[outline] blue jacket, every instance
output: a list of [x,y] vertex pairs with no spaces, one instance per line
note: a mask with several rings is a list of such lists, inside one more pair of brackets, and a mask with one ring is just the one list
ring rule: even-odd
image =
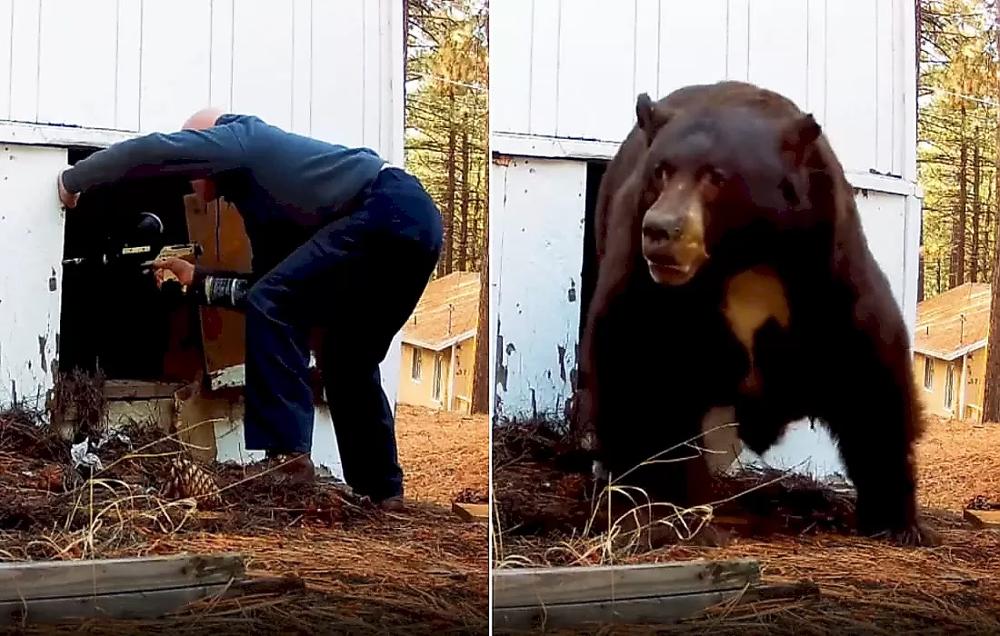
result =
[[89,188],[128,179],[161,176],[175,176],[190,179],[212,178],[218,194],[236,206],[242,215],[252,249],[255,273],[269,269],[316,229],[349,211],[352,200],[374,181],[385,162],[373,150],[332,144],[281,130],[254,116],[226,114],[213,127],[203,130],[187,130],[166,134],[154,133],[116,144],[91,155],[63,173],[63,185],[72,193],[86,192]]

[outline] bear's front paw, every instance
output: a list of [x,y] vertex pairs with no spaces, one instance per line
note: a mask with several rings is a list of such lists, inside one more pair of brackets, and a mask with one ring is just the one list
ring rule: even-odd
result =
[[916,521],[902,529],[880,531],[871,534],[872,538],[882,539],[897,545],[911,547],[936,547],[942,545],[942,535],[922,522]]

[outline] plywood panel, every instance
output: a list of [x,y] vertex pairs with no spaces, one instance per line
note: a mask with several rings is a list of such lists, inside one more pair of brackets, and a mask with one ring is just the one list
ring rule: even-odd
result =
[[361,2],[336,2],[314,3],[312,27],[312,136],[331,142],[350,145],[363,145],[364,115],[364,67],[360,62],[364,54],[364,9]]
[[807,0],[807,11],[808,21],[807,32],[808,58],[807,83],[807,101],[806,108],[822,126],[826,124],[826,106],[827,96],[826,87],[827,63],[826,59],[827,51],[826,0]]
[[751,2],[749,15],[748,74],[749,81],[782,94],[791,99],[801,108],[805,108],[807,95],[808,27],[808,4],[799,0],[769,0],[765,2]]
[[874,168],[880,172],[889,173],[893,167],[894,93],[897,83],[893,74],[894,66],[894,49],[896,41],[893,25],[893,0],[876,0],[876,57],[875,61],[876,71],[877,110],[875,146],[876,158]]
[[381,98],[384,88],[378,80],[381,60],[381,43],[378,36],[379,30],[380,9],[378,3],[364,2],[362,30],[363,65],[362,84],[363,82],[362,103],[362,144],[370,148],[379,149],[380,137],[380,118],[383,109],[390,108],[388,103],[383,104]]
[[10,118],[19,121],[36,121],[38,112],[39,46],[40,18],[41,10],[40,0],[18,0],[13,6],[12,25],[10,79],[11,100],[10,105]]
[[308,134],[310,125],[312,45],[312,2],[308,0],[294,0],[292,9],[293,18],[292,105],[292,118],[291,131],[302,134]]
[[[293,16],[291,3],[278,3],[267,0],[242,0],[236,2],[233,23],[233,110],[252,113],[268,122],[283,128],[290,128],[292,123]],[[345,57],[335,61],[336,67],[357,66],[356,56],[353,64],[345,63],[353,57]],[[353,22],[353,28],[358,31],[360,22]]]
[[0,0],[0,35],[5,36],[0,39],[0,118],[10,118],[11,58],[11,48],[13,9],[13,0]]
[[61,300],[61,270],[64,218],[53,183],[56,174],[67,166],[66,151],[62,149],[25,146],[0,145],[0,236],[4,237],[3,266],[0,270],[0,407],[18,401],[31,408],[44,408],[47,391],[52,387],[55,370]]
[[559,1],[549,2],[536,2],[533,6],[531,42],[531,67],[529,77],[528,95],[531,101],[528,126],[530,133],[549,136],[556,135],[559,98],[558,83],[551,78],[557,77],[559,72],[560,24],[563,3]]
[[827,32],[830,39],[827,51],[827,107],[825,128],[833,146],[847,170],[866,173],[876,166],[875,140],[877,135],[876,118],[876,41],[879,36],[876,19],[877,3],[870,0],[838,0],[826,4]]
[[493,166],[493,186],[502,189],[493,200],[500,203],[491,210],[491,226],[495,227],[491,271],[496,268],[496,320],[498,324],[496,376],[498,411],[504,416],[561,415],[572,390],[572,375],[575,368],[580,316],[579,296],[585,209],[586,164],[582,162],[515,159],[507,166]]
[[232,107],[233,33],[233,13],[234,9],[233,0],[213,0],[210,4],[211,36],[210,79],[210,103],[215,106],[230,111]]
[[714,82],[725,77],[727,70],[727,0],[704,0],[698,3],[665,2],[661,4],[660,41],[660,65],[659,88],[662,95],[689,84]]
[[94,127],[109,128],[115,126],[114,117],[116,96],[116,51],[118,10],[116,0],[95,0],[87,3],[44,0],[41,6],[38,87],[38,121],[48,123],[67,123]]
[[750,8],[750,0],[728,0],[727,9],[726,56],[726,67],[725,78],[738,81],[748,81],[749,50]]
[[560,43],[558,88],[559,94],[557,131],[560,136],[595,139],[620,140],[629,132],[634,106],[634,53],[635,3],[610,3],[599,0],[574,0],[571,11],[567,4],[561,15],[559,39]]
[[[240,214],[234,206],[225,203],[213,202],[207,206],[202,204],[192,195],[185,198],[186,215],[190,240],[201,245],[203,252],[198,261],[204,268],[251,272],[251,253],[250,246]],[[234,310],[217,307],[203,307],[199,309],[201,316],[202,346],[204,350],[206,371],[210,373],[245,363],[245,322],[243,314]]]
[[142,7],[140,3],[130,2],[123,3],[119,2],[117,8],[117,42],[116,93],[114,117],[115,127],[121,130],[137,131],[139,127],[139,97],[141,58],[141,41]]
[[[532,65],[533,22],[532,17],[535,0],[507,0],[490,5],[490,109],[491,131],[527,132],[530,127],[531,96],[526,88],[525,79],[530,77]],[[556,32],[548,32],[546,38],[557,38]],[[558,75],[551,75],[551,82],[558,82]],[[551,3],[560,3],[562,0],[547,0]],[[538,106],[544,110],[554,106]]]
[[144,132],[176,130],[194,112],[209,105],[211,23],[210,4],[197,0],[145,0],[142,4],[142,44],[140,102],[140,130]]
[[656,100],[660,95],[658,83],[659,77],[660,18],[661,4],[658,0],[636,0],[634,59],[634,75],[633,96],[646,92]]

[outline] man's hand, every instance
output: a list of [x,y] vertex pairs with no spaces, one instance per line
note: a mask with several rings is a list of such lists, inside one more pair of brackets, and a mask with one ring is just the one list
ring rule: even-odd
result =
[[67,209],[71,209],[75,208],[79,199],[79,193],[72,193],[67,190],[63,182],[63,175],[61,172],[58,176],[58,190],[59,198],[62,203]]
[[176,278],[185,288],[192,284],[195,271],[195,265],[185,260],[175,257],[170,257],[153,261],[152,266],[158,287],[170,278]]

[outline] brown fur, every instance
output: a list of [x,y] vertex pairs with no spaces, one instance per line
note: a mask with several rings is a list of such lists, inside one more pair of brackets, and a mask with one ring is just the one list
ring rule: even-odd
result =
[[[888,533],[905,542],[935,543],[937,538],[917,521],[913,447],[921,432],[919,404],[913,388],[909,336],[886,279],[866,244],[851,186],[819,126],[785,97],[749,84],[726,82],[680,89],[655,104],[642,95],[637,102],[637,123],[607,169],[599,191],[595,223],[599,274],[581,346],[581,387],[576,410],[578,432],[600,443],[600,455],[614,477],[657,450],[698,435],[702,415],[714,405],[735,404],[741,439],[757,453],[776,443],[789,422],[805,417],[823,420],[836,440],[848,472],[858,491],[859,531],[870,534]],[[654,284],[643,258],[644,217],[663,192],[660,171],[670,168],[675,182],[699,183],[703,163],[716,170],[712,188],[702,189],[705,261],[690,281],[672,286]],[[702,458],[684,462],[646,466],[629,474],[628,483],[681,505],[706,502],[708,473]],[[772,279],[764,303],[731,292],[733,283],[747,282],[746,272],[763,267]]]

